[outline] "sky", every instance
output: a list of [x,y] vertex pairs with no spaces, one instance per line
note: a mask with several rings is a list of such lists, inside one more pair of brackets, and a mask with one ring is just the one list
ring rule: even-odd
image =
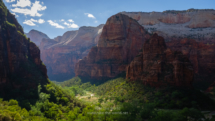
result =
[[17,20],[21,24],[24,29],[24,32],[28,33],[30,30],[34,29],[42,32],[46,34],[51,38],[54,38],[58,36],[62,36],[66,31],[78,30],[82,26],[91,26],[95,27],[101,24],[105,24],[107,19],[113,15],[123,11],[130,12],[153,12],[151,11],[161,12],[167,10],[186,10],[191,8],[198,9],[215,9],[215,0],[3,0],[5,4],[11,13],[15,15]]

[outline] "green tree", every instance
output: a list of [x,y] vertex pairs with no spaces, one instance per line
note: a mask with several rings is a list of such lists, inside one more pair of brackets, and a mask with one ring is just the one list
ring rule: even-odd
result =
[[100,103],[102,103],[104,101],[103,98],[99,98],[98,101]]

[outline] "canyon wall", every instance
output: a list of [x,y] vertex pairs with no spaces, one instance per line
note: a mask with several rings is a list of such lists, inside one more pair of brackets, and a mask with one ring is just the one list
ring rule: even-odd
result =
[[162,12],[121,12],[121,13],[129,16],[135,19],[150,33],[156,33],[164,38],[165,42],[166,40],[167,47],[174,51],[180,51],[189,58],[193,66],[194,70],[194,86],[200,89],[205,90],[213,82],[215,78],[214,74],[215,70],[215,44],[214,46],[215,40],[215,10],[211,9],[190,9],[182,11],[169,10]]
[[88,77],[98,79],[104,78],[104,77],[108,78],[112,78],[126,71],[126,67],[133,59],[139,52],[145,40],[149,39],[150,36],[139,23],[135,20],[125,15],[121,14],[117,14],[112,16],[107,20],[107,21],[103,28],[103,30],[98,42],[98,45],[92,48],[91,49],[88,55],[78,62],[75,67],[75,72],[76,76]]
[[197,42],[197,41],[192,39],[184,38],[185,39],[174,40],[166,43],[168,47],[175,51],[180,51],[187,57],[188,57],[191,62],[193,66],[195,75],[194,76],[194,83],[193,83],[196,88],[204,90],[207,89],[210,84],[214,82],[215,76],[214,74],[215,70],[215,45],[208,45],[201,42]]
[[47,76],[47,71],[45,65],[43,65],[41,60],[40,57],[40,51],[38,47],[25,36],[22,28],[18,22],[17,21],[14,15],[9,12],[3,2],[0,0],[0,96],[5,98],[6,99],[10,97],[17,97],[23,92],[34,89],[37,91],[37,88],[39,84],[43,85],[47,83],[48,83]]
[[171,49],[167,48],[163,37],[161,37],[156,34],[154,34],[150,39],[145,41],[142,51],[137,55],[127,68],[126,74],[126,78],[131,80],[129,81],[137,81],[137,80],[142,82],[146,85],[148,85],[156,87],[161,87],[170,85],[175,86],[180,86],[192,87],[192,85],[194,74],[192,65],[188,58],[180,52],[176,51],[172,51]]
[[41,58],[46,66],[48,71],[48,75],[51,80],[63,81],[67,79],[69,79],[75,76],[74,70],[75,64],[79,61],[77,60],[81,59],[86,56],[89,52],[90,48],[97,45],[99,37],[100,37],[102,31],[103,25],[99,25],[98,27],[88,27],[84,26],[79,28],[79,30],[66,32],[63,36],[59,36],[53,39],[43,39],[39,46],[41,50]]

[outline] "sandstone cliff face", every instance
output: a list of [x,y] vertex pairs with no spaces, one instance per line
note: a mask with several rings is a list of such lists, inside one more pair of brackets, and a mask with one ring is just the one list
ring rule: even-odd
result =
[[190,87],[192,86],[193,78],[193,70],[192,65],[187,57],[186,57],[180,52],[170,50],[172,49],[167,48],[164,39],[156,34],[154,34],[150,39],[145,41],[142,52],[139,53],[129,65],[127,68],[126,74],[126,78],[130,79],[132,81],[141,80],[145,85],[149,85],[157,87],[165,86],[169,85],[180,86],[186,86]]
[[48,83],[47,78],[46,72],[47,72],[46,68],[42,63],[40,59],[40,51],[38,47],[28,39],[25,36],[22,28],[19,24],[15,18],[15,16],[10,13],[7,9],[2,1],[0,1],[0,17],[1,15],[0,22],[0,27],[1,25],[0,32],[0,95],[3,97],[7,96],[7,97],[11,96],[9,92],[15,91],[14,94],[19,94],[20,90],[24,91],[37,88],[37,87],[39,83],[43,85],[44,84]]
[[137,20],[148,32],[152,33],[156,33],[164,38],[167,43],[168,47],[175,51],[180,51],[189,58],[193,66],[195,74],[194,75],[194,86],[199,89],[203,90],[207,89],[209,85],[213,82],[215,77],[213,73],[215,70],[214,63],[215,49],[214,45],[215,41],[215,10],[211,9],[191,9],[183,11],[175,11],[153,12],[145,13],[147,12],[123,12],[121,13],[131,17]]
[[48,71],[48,75],[51,80],[63,81],[67,79],[69,79],[75,76],[74,69],[75,65],[78,61],[78,60],[83,58],[84,57],[88,54],[91,47],[96,46],[98,42],[98,38],[100,37],[103,25],[99,25],[98,27],[80,27],[79,30],[75,31],[70,31],[66,32],[63,36],[59,36],[53,39],[43,39],[40,45],[41,53],[41,58],[46,66]]
[[116,76],[121,73],[126,71],[126,67],[133,59],[138,53],[142,46],[145,40],[149,39],[150,36],[139,23],[135,20],[125,15],[121,14],[117,14],[110,17],[103,28],[102,33],[98,41],[98,46],[93,47],[90,51],[87,57],[86,57],[78,62],[75,67],[75,72],[76,76],[81,76],[86,77],[97,78],[97,79],[106,77],[111,78]]
[[28,33],[26,33],[26,36],[31,39],[32,43],[33,42],[38,46],[39,46],[43,38],[44,39],[50,39],[47,35],[43,33],[36,30],[32,30]]
[[[195,86],[201,87],[199,86],[204,87],[201,89],[207,89],[209,85],[213,82],[214,82],[215,76],[214,74],[215,70],[215,45],[206,45],[201,42],[196,42],[195,40],[191,39],[183,38],[185,39],[180,39],[171,41],[166,43],[169,48],[176,51],[180,51],[187,57],[188,57],[192,64],[194,69],[195,74],[195,78],[194,79],[196,84],[199,84]],[[203,83],[200,83],[201,82]]]
[[121,13],[129,16],[135,19],[149,32],[155,32],[159,35],[164,37],[165,41],[170,41],[175,38],[192,38],[196,40],[197,41],[201,41],[204,43],[208,43],[210,44],[215,43],[215,14],[215,10],[211,9],[205,9],[207,10],[201,9],[187,9],[189,10],[181,11],[175,11],[153,12],[121,12]]

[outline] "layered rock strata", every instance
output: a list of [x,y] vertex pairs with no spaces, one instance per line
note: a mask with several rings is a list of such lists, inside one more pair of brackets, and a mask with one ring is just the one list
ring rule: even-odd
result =
[[147,31],[152,33],[156,32],[160,36],[164,37],[165,41],[170,41],[175,38],[191,38],[197,40],[195,41],[200,41],[206,44],[207,43],[211,44],[215,43],[215,10],[211,9],[190,9],[182,11],[169,10],[162,12],[121,12],[121,13],[133,18],[137,20]]
[[137,80],[141,81],[146,85],[148,85],[156,87],[169,86],[167,85],[178,86],[183,86],[192,87],[193,78],[194,74],[192,65],[188,58],[185,56],[180,52],[176,51],[172,51],[171,49],[167,48],[163,37],[161,37],[156,34],[155,34],[148,40],[146,40],[143,46],[143,50],[139,53],[129,65],[127,68],[126,74],[126,78],[131,80],[132,81],[137,81]]

